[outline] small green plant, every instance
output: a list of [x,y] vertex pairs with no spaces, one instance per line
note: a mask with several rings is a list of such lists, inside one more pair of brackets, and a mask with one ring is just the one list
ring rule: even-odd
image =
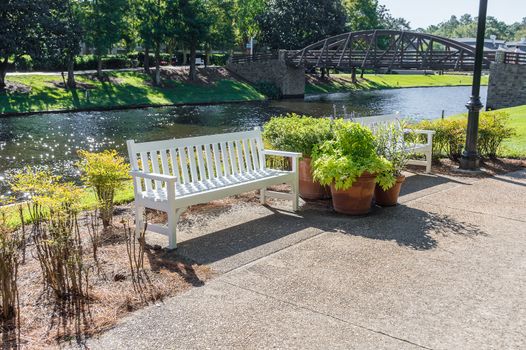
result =
[[[379,125],[375,131],[375,141],[377,153],[379,156],[388,160],[392,166],[386,174],[378,174],[382,177],[385,176],[389,177],[392,176],[397,177],[402,175],[402,171],[405,167],[409,159],[409,154],[406,150],[409,146],[406,138],[405,127],[405,122],[401,121],[395,121],[395,122]],[[383,190],[388,190],[394,183],[389,187],[389,181],[382,180],[381,186]]]
[[274,117],[265,125],[263,135],[266,141],[272,148],[287,151],[298,152],[302,153],[304,157],[310,157],[314,148],[326,141],[332,139],[331,121],[327,118],[318,118],[291,113],[282,116]]
[[500,111],[496,111],[492,112],[486,112],[481,114],[479,126],[479,131],[478,146],[480,154],[490,157],[496,157],[497,154],[503,142],[515,135],[515,131],[513,128],[509,127],[510,117],[509,113]]
[[323,185],[327,185],[334,184],[335,188],[344,190],[349,189],[360,176],[366,172],[379,175],[376,180],[380,186],[389,188],[397,181],[393,175],[393,166],[388,160],[381,156],[377,155],[374,136],[370,130],[356,123],[348,122],[341,120],[336,120],[334,124],[334,129],[335,139],[326,141],[322,145],[316,148],[313,154],[313,177]]
[[125,162],[124,158],[118,155],[115,150],[96,153],[85,151],[79,151],[79,155],[81,159],[78,165],[82,173],[82,178],[85,184],[92,187],[94,189],[98,202],[100,215],[105,229],[111,227],[113,215],[115,194],[117,190],[122,188],[125,180],[129,179],[129,166]]

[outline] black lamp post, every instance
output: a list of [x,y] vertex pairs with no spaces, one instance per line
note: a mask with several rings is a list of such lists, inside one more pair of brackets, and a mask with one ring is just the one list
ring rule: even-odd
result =
[[460,161],[460,169],[475,171],[479,169],[479,156],[477,150],[477,142],[480,110],[484,107],[480,99],[480,87],[482,68],[485,39],[485,34],[487,10],[487,0],[480,0],[478,22],[475,61],[472,89],[472,94],[470,99],[466,106],[468,109],[468,119],[466,143],[465,148]]

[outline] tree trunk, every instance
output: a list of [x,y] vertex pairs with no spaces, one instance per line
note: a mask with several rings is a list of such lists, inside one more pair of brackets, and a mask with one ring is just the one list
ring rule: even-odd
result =
[[356,74],[356,67],[352,67],[352,73],[351,75],[352,83],[355,84],[357,83]]
[[364,77],[364,70],[362,67],[361,72],[360,78],[363,79]]
[[0,63],[0,91],[1,91],[5,90],[6,86],[6,79],[7,68],[7,64],[3,63]]
[[100,81],[102,78],[102,56],[98,55],[97,58],[97,76],[99,79]]
[[68,72],[67,79],[67,84],[66,84],[68,88],[73,89],[77,86],[76,85],[74,74],[74,61],[75,63],[74,57],[69,56],[67,67]]
[[146,44],[144,51],[144,59],[143,63],[144,69],[147,74],[150,74],[150,65],[149,56],[150,50],[148,46]]
[[161,61],[160,54],[160,43],[156,43],[155,54],[156,67],[155,74],[155,79],[154,84],[158,86],[159,86],[161,82],[160,71],[160,59]]
[[187,53],[186,48],[183,47],[183,63],[181,64],[186,65],[187,65]]
[[196,46],[195,42],[192,42],[190,49],[190,79],[191,81],[195,81],[197,77],[196,70]]
[[205,56],[205,67],[208,67],[210,64],[210,53],[211,51],[210,46],[207,45],[206,47]]

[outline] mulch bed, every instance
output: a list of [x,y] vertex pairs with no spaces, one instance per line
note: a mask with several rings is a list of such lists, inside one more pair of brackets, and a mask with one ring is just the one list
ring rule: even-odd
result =
[[[94,84],[85,82],[76,81],[76,87],[74,87],[78,90],[86,90],[95,89],[96,87]],[[65,85],[63,81],[49,81],[48,83],[52,85],[57,88],[68,89]]]
[[[141,290],[134,289],[123,223],[129,222],[133,225],[131,206],[117,208],[118,215],[114,219],[115,224],[112,230],[103,234],[102,243],[99,245],[96,262],[93,256],[87,227],[89,220],[83,214],[79,221],[84,248],[84,264],[88,269],[89,287],[88,298],[82,312],[73,314],[69,311],[60,307],[60,303],[44,287],[41,269],[32,244],[27,245],[26,262],[20,265],[18,277],[18,286],[20,297],[21,326],[20,331],[20,347],[31,349],[41,349],[60,346],[65,342],[78,343],[81,347],[86,338],[100,333],[112,327],[123,317],[133,311],[151,304],[161,304],[165,298],[173,296],[194,286],[201,286],[214,275],[208,267],[199,265],[159,246],[145,244],[144,270],[147,277],[143,282]],[[148,220],[153,220],[156,214],[152,213]]]
[[[161,72],[162,78],[180,82],[191,83],[199,85],[209,85],[220,80],[224,80],[227,79],[232,80],[236,79],[225,68],[217,67],[197,67],[197,80],[193,82],[189,80],[189,67],[162,67]],[[152,68],[152,75],[154,71]]]
[[[441,159],[433,162],[432,173],[437,174],[465,177],[471,177],[482,178],[514,172],[522,169],[526,167],[526,160],[518,159],[495,158],[490,160],[490,158],[481,160],[481,172],[473,174],[460,172],[458,171],[459,163],[448,159]],[[418,173],[424,172],[424,168],[416,166],[408,166],[408,170]]]

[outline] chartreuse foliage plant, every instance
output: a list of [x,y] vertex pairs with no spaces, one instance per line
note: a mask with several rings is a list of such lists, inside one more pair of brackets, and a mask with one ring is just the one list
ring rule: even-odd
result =
[[274,117],[265,125],[263,135],[266,142],[273,148],[285,151],[298,152],[302,153],[304,157],[310,157],[314,148],[326,141],[332,139],[333,135],[331,128],[331,120],[327,118],[319,118],[291,113],[284,115]]
[[358,124],[341,120],[336,120],[333,125],[334,135],[334,139],[326,141],[313,152],[313,177],[323,185],[327,185],[334,184],[335,188],[343,190],[351,188],[358,178],[365,173],[377,174],[376,182],[383,188],[390,188],[395,182],[393,167],[392,163],[383,157],[378,155],[376,151],[375,139],[372,133],[369,129]]
[[80,160],[78,166],[82,174],[82,179],[85,184],[92,187],[96,195],[98,201],[99,209],[104,228],[110,227],[112,222],[113,214],[115,193],[124,186],[126,180],[130,179],[129,173],[130,169],[123,157],[119,156],[115,150],[108,150],[98,153],[94,153],[86,151],[79,151]]

